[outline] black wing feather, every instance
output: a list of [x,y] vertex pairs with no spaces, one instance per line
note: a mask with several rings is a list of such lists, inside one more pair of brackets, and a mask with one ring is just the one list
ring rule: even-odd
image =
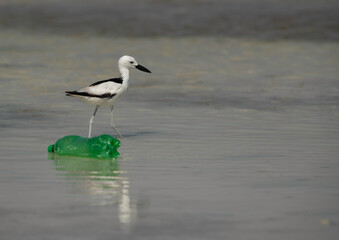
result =
[[107,93],[99,95],[92,94],[85,92],[69,91],[67,91],[65,92],[67,96],[73,96],[75,95],[88,97],[105,98],[113,98],[116,94],[117,93],[111,94],[112,93]]
[[89,86],[94,86],[98,85],[102,83],[109,82],[114,82],[120,84],[124,83],[123,82],[123,80],[120,76],[120,78],[113,78],[105,80],[102,80],[94,83]]

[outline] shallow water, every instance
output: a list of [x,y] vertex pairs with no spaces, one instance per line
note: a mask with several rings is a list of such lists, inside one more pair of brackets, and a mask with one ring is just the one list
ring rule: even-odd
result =
[[[89,27],[85,34],[68,34],[55,25],[55,31],[46,31],[46,23],[41,23],[36,29],[22,28],[15,25],[17,17],[13,16],[12,26],[5,26],[2,21],[0,36],[0,92],[0,165],[0,212],[1,218],[0,233],[1,239],[106,239],[110,238],[135,239],[337,239],[339,235],[339,147],[339,105],[338,56],[339,44],[331,38],[320,41],[303,39],[294,34],[295,39],[287,40],[282,37],[275,41],[245,35],[234,37],[209,33],[175,37],[180,29],[162,37],[121,34],[117,37],[106,33],[96,36],[96,29]],[[72,134],[87,136],[89,118],[95,109],[65,95],[63,91],[79,89],[95,81],[117,75],[115,63],[121,55],[127,53],[136,57],[139,62],[153,71],[151,75],[136,71],[131,72],[131,85],[128,91],[116,105],[116,124],[124,136],[118,161],[108,161],[47,156],[47,146],[61,137]],[[109,126],[109,108],[99,108],[93,130],[94,135],[114,133]],[[337,36],[335,32],[328,32],[327,36]]]

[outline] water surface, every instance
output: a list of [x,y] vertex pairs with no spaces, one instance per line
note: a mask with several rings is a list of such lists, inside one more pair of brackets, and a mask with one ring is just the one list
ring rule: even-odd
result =
[[[335,40],[338,32],[325,27],[326,37],[320,40],[316,37],[310,39],[288,27],[290,39],[275,34],[275,29],[268,28],[268,36],[258,30],[258,38],[247,24],[238,35],[212,33],[203,25],[203,35],[196,32],[178,37],[183,28],[176,28],[170,33],[160,27],[155,34],[124,34],[108,32],[98,33],[93,19],[88,20],[91,24],[83,32],[78,29],[85,16],[106,7],[100,4],[92,11],[85,7],[78,9],[80,16],[66,13],[32,0],[32,5],[25,5],[22,11],[30,16],[29,9],[53,12],[56,16],[67,16],[64,21],[70,21],[70,26],[63,30],[59,26],[67,26],[58,17],[42,21],[33,29],[30,24],[40,18],[35,15],[26,23],[30,26],[17,26],[18,16],[14,14],[10,24],[1,23],[0,42],[0,92],[0,165],[0,191],[1,239],[267,239],[337,239],[339,235],[339,164],[338,160],[339,120],[338,44]],[[136,71],[131,72],[131,84],[129,90],[116,105],[116,124],[124,136],[118,160],[99,160],[48,156],[47,147],[61,137],[72,134],[87,136],[89,117],[95,109],[73,98],[64,96],[64,91],[78,89],[97,81],[117,75],[116,60],[124,54],[135,56],[139,63],[153,71],[151,75]],[[93,129],[93,135],[111,134],[109,108],[99,108]],[[191,5],[200,9],[203,5],[188,1],[182,6],[174,1],[169,10],[183,12]],[[335,6],[313,1],[308,10],[322,9]],[[270,27],[269,21],[260,22],[259,11],[250,18]],[[321,15],[322,23],[331,25],[334,18]],[[291,14],[299,20],[297,12],[279,8],[282,14]],[[268,15],[275,13],[273,5],[266,5]],[[143,1],[145,11],[150,11],[152,3]],[[1,11],[12,9],[12,5],[2,4]],[[157,3],[160,10],[169,7],[164,3]],[[209,8],[219,9],[221,1]],[[160,12],[148,17],[159,18]]]

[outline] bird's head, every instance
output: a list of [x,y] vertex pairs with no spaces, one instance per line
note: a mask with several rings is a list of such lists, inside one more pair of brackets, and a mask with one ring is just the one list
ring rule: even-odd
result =
[[131,68],[135,68],[141,71],[142,71],[146,72],[151,73],[151,71],[145,67],[137,63],[137,62],[133,57],[125,55],[126,56],[122,56],[119,60],[119,65],[120,69],[121,67],[130,69]]

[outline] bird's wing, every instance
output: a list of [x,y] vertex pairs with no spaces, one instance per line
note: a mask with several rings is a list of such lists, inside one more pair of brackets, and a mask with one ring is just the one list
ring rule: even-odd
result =
[[105,80],[102,80],[94,83],[89,86],[92,86],[99,85],[106,82],[112,82],[120,84],[124,83],[123,82],[123,81],[122,77],[118,77],[120,78],[113,78]]
[[92,95],[96,95],[111,94],[115,94],[118,92],[122,85],[121,84],[110,81],[106,81],[99,84],[93,85],[89,85],[91,86],[83,88],[77,91],[80,92],[84,92],[88,93]]

